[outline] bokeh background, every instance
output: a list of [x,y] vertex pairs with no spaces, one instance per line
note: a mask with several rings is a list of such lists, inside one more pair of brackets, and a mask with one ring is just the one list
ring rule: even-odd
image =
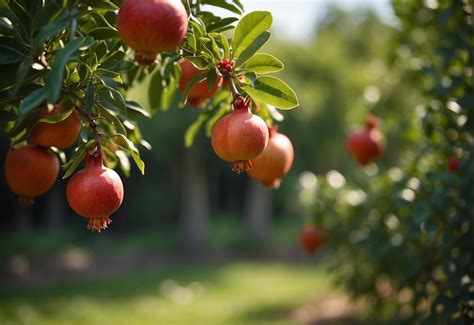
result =
[[[315,257],[306,256],[298,245],[298,232],[311,214],[308,207],[316,201],[313,189],[322,177],[334,188],[342,188],[348,179],[356,183],[361,174],[355,162],[346,153],[345,138],[354,126],[363,124],[367,114],[384,115],[389,111],[399,112],[399,116],[412,111],[420,95],[413,86],[390,62],[404,49],[394,46],[399,24],[388,1],[377,0],[357,1],[242,1],[247,10],[270,10],[274,16],[273,40],[264,48],[285,63],[285,69],[281,74],[298,95],[301,107],[284,113],[285,118],[279,129],[292,140],[296,153],[293,167],[279,190],[269,191],[244,176],[232,173],[229,166],[214,155],[208,139],[201,133],[192,148],[184,149],[184,132],[197,114],[195,110],[175,108],[140,121],[142,133],[154,150],[141,152],[146,165],[145,177],[133,168],[130,179],[123,176],[125,191],[124,205],[113,216],[110,228],[99,235],[85,230],[86,220],[74,214],[67,204],[65,194],[66,180],[59,180],[49,193],[37,199],[33,207],[20,207],[7,187],[2,174],[0,185],[0,324],[228,324],[356,323],[366,307],[350,302],[345,293],[335,285],[331,274],[320,260],[332,254],[323,248]],[[415,141],[417,135],[397,119],[387,118],[381,126],[390,150],[381,161],[382,167],[395,160],[404,144]],[[135,84],[129,97],[147,107],[146,84]],[[5,137],[0,142],[0,161],[4,159],[9,144]],[[346,198],[356,205],[360,195],[353,193]],[[365,173],[376,173],[376,166],[370,166]]]

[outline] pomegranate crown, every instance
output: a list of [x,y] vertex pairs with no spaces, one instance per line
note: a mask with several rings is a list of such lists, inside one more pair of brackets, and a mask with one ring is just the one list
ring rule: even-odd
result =
[[86,167],[89,168],[95,167],[99,167],[103,166],[103,157],[102,153],[98,153],[96,152],[92,154],[87,154],[86,159]]
[[250,98],[249,98],[245,100],[242,96],[238,96],[234,99],[233,106],[234,111],[249,111],[250,103]]

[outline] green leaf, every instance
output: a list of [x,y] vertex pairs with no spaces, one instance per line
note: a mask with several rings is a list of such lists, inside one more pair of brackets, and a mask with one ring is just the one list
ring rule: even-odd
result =
[[106,119],[109,123],[113,124],[117,132],[126,136],[127,136],[127,132],[123,124],[113,111],[109,110],[103,106],[102,105],[98,105],[100,109],[100,111],[99,109],[101,115],[106,118]]
[[150,79],[150,81],[148,89],[148,98],[150,106],[150,108],[152,112],[160,108],[161,104],[161,98],[163,90],[163,78],[162,78],[160,69],[155,69],[155,71],[152,75]]
[[228,109],[228,105],[224,104],[225,105],[222,105],[208,121],[206,124],[206,134],[209,138],[211,136],[212,130],[214,126],[217,122],[222,117],[227,113]]
[[261,74],[270,73],[279,71],[283,69],[283,63],[271,55],[263,53],[257,53],[248,60],[241,67],[242,69],[252,71],[256,73]]
[[200,57],[194,56],[187,56],[183,58],[188,61],[189,61],[199,69],[202,70],[209,68],[210,62]]
[[69,19],[64,19],[53,23],[51,23],[46,25],[41,28],[35,37],[33,43],[34,47],[38,50],[42,48],[44,42],[49,38],[62,31],[68,27],[69,23]]
[[19,119],[21,119],[27,116],[32,110],[40,105],[46,98],[46,93],[45,88],[40,88],[32,92],[26,97],[23,100],[20,105],[18,112]]
[[242,52],[256,40],[259,36],[270,28],[272,24],[273,19],[271,13],[266,11],[255,11],[248,14],[241,19],[237,26],[235,30],[234,37],[232,45],[233,49],[233,56],[238,58]]
[[207,77],[207,71],[205,71],[201,73],[189,80],[184,91],[183,96],[185,102],[186,104],[187,98],[188,96],[195,84],[196,84]]
[[198,118],[198,119],[193,122],[188,128],[185,133],[184,138],[186,148],[187,147],[191,147],[197,135],[203,124],[208,118],[208,116],[204,114],[201,114]]
[[91,80],[90,82],[87,84],[87,87],[85,99],[85,105],[84,110],[88,113],[90,112],[94,104],[95,100],[94,86]]
[[221,0],[206,0],[206,4],[222,8],[230,11],[236,14],[241,15],[242,13],[242,8],[241,10],[240,6],[231,4]]
[[126,101],[126,105],[127,109],[137,112],[144,116],[148,118],[151,118],[151,114],[143,108],[137,103],[133,101]]
[[236,63],[237,67],[243,64],[250,58],[267,43],[271,36],[271,32],[265,31],[250,44],[241,54],[238,58]]
[[48,115],[44,116],[35,122],[35,124],[41,122],[52,124],[60,122],[64,120],[69,117],[74,110],[76,108],[72,107],[67,110],[56,115]]
[[14,121],[18,118],[17,117],[14,113],[8,111],[2,110],[0,110],[0,123],[4,123],[12,121]]
[[45,87],[49,103],[53,103],[53,104],[57,102],[61,91],[64,79],[64,73],[66,64],[70,61],[71,57],[80,47],[83,43],[85,39],[84,38],[80,38],[72,41],[65,46],[65,47],[58,51],[54,60],[51,71],[46,78]]
[[143,175],[144,175],[145,165],[143,161],[141,160],[138,149],[136,147],[132,142],[123,135],[121,134],[117,134],[113,136],[112,137],[114,143],[129,151],[136,165],[142,174]]
[[280,109],[290,109],[299,105],[296,95],[292,89],[281,80],[275,77],[267,76],[261,76],[256,79],[253,85],[243,85],[242,87],[247,94],[251,96],[255,100],[260,101],[274,106]]
[[113,38],[117,38],[118,36],[117,30],[112,28],[106,27],[99,27],[90,31],[89,35],[93,37],[97,40],[107,40]]
[[63,177],[63,179],[65,179],[72,175],[82,161],[83,161],[88,149],[95,145],[95,142],[93,138],[86,143],[83,144],[78,147],[70,159],[66,164],[62,166],[66,171]]
[[24,80],[28,73],[34,61],[30,58],[26,58],[28,59],[23,60],[20,65],[17,72],[14,87],[12,92],[14,96],[15,95],[17,94],[18,90],[22,85]]

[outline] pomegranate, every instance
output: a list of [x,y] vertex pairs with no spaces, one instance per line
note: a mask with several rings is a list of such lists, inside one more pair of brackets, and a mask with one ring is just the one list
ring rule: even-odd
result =
[[19,195],[19,201],[23,204],[31,204],[34,198],[47,192],[52,186],[58,177],[59,169],[59,159],[48,149],[33,145],[25,145],[25,146],[14,148],[10,148],[7,154],[5,162],[5,175],[7,183],[12,191]]
[[459,168],[460,163],[459,158],[455,156],[451,156],[448,160],[447,163],[447,167],[449,171],[457,171]]
[[[77,141],[82,127],[80,116],[76,110],[73,110],[71,114],[65,119],[57,123],[36,122],[31,130],[31,139],[33,143],[45,147],[53,146],[62,149],[69,147]],[[63,110],[63,105],[47,105],[41,109],[38,115],[38,119],[39,119],[45,116],[53,116],[61,114]]]
[[369,116],[367,120],[366,127],[362,129],[356,130],[350,134],[347,140],[347,151],[356,158],[360,165],[367,165],[371,161],[380,157],[384,150],[381,133],[377,130],[378,124],[377,118],[373,116]]
[[277,132],[277,127],[275,126],[269,129],[269,138],[268,143],[264,151],[258,156],[251,161],[253,167],[252,170],[248,173],[251,178],[261,181],[265,187],[272,188],[278,188],[281,182],[281,177],[289,171],[293,162],[294,152],[292,144],[288,137],[282,134]]
[[214,151],[219,158],[227,161],[232,162],[232,170],[239,173],[243,171],[250,171],[252,167],[250,160],[256,158],[265,148],[268,142],[268,129],[264,121],[259,117],[251,113],[249,108],[250,100],[245,101],[240,95],[234,100],[232,113],[225,116],[218,121],[212,130],[211,139],[211,143]]
[[104,167],[101,154],[93,156],[88,156],[86,168],[78,172],[69,180],[66,191],[68,203],[75,212],[81,216],[89,219],[87,227],[90,230],[100,231],[107,228],[108,224],[112,222],[108,217],[119,208],[122,202],[124,189],[122,182],[119,176],[114,170]]
[[[192,106],[197,107],[201,107],[205,100],[212,97],[218,90],[222,84],[222,77],[218,76],[218,78],[214,86],[209,91],[209,85],[207,79],[202,80],[193,86],[188,96],[187,102]],[[201,73],[202,71],[196,68],[191,62],[186,60],[180,61],[181,73],[179,88],[182,93],[184,93],[188,82],[194,77]]]
[[324,238],[321,230],[314,225],[306,225],[301,232],[299,238],[301,246],[310,254],[313,255],[319,247],[320,248],[324,243]]
[[186,9],[180,0],[124,0],[118,13],[117,20],[117,26],[118,32],[125,43],[136,51],[136,59],[138,63],[145,65],[149,65],[154,63],[158,52],[172,51],[182,43],[187,32],[188,24],[188,19]]

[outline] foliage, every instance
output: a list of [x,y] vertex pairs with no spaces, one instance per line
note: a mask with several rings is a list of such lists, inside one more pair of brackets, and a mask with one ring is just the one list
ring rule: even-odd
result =
[[[259,103],[259,114],[271,123],[272,117],[266,105],[273,105],[283,109],[289,109],[297,106],[298,102],[294,92],[279,78],[261,75],[281,70],[284,64],[269,54],[257,53],[270,37],[272,17],[269,12],[260,11],[250,13],[240,19],[233,17],[222,18],[202,9],[203,5],[216,6],[238,15],[243,14],[243,8],[239,0],[225,1],[183,1],[189,15],[189,29],[184,44],[172,52],[159,54],[155,66],[141,66],[134,62],[133,53],[120,39],[114,24],[121,0],[101,1],[22,0],[18,1],[2,1],[0,5],[0,64],[2,71],[0,79],[0,130],[10,138],[13,146],[27,141],[36,116],[43,105],[61,103],[67,108],[63,115],[41,119],[49,123],[56,123],[68,117],[73,107],[82,113],[84,126],[81,138],[72,155],[67,160],[62,152],[66,177],[70,176],[82,161],[87,153],[102,150],[106,156],[106,165],[114,169],[118,164],[125,174],[129,174],[129,156],[143,174],[145,167],[139,152],[139,147],[151,148],[143,138],[136,120],[139,115],[149,116],[159,110],[167,110],[176,96],[180,96],[182,108],[190,89],[198,81],[207,78],[211,87],[216,83],[218,72],[216,65],[223,58],[235,60],[236,64],[232,79],[239,93]],[[186,144],[190,146],[201,126],[206,125],[207,131],[231,106],[232,95],[226,87],[222,92],[214,97],[186,133]],[[189,83],[182,97],[176,93],[180,75],[179,62],[183,57],[196,65],[203,72]],[[135,102],[127,100],[127,91],[132,84],[145,78],[151,79],[148,92],[151,106],[145,109]],[[223,32],[234,30],[233,37],[229,39]]]
[[[405,126],[407,134],[416,134],[414,141],[394,150],[400,150],[398,159],[379,171],[375,165],[367,167],[362,174],[349,179],[348,185],[344,186],[344,177],[337,173],[328,174],[327,180],[321,179],[316,189],[313,220],[323,225],[328,235],[328,242],[335,252],[332,269],[337,274],[336,278],[357,297],[365,297],[374,304],[374,312],[387,316],[396,315],[398,320],[409,323],[422,322],[426,324],[469,323],[474,319],[473,291],[474,258],[473,254],[474,222],[474,158],[473,154],[474,106],[472,75],[474,41],[472,37],[472,3],[458,1],[434,2],[429,8],[419,1],[395,1],[394,7],[401,21],[401,30],[397,38],[397,57],[393,58],[394,70],[399,70],[406,75],[406,82],[421,88],[426,96],[422,102],[412,103],[412,113],[384,110],[380,117],[387,120],[395,119]],[[447,170],[447,161],[452,155],[460,159],[460,168],[456,171]],[[392,150],[390,142],[387,151]]]

